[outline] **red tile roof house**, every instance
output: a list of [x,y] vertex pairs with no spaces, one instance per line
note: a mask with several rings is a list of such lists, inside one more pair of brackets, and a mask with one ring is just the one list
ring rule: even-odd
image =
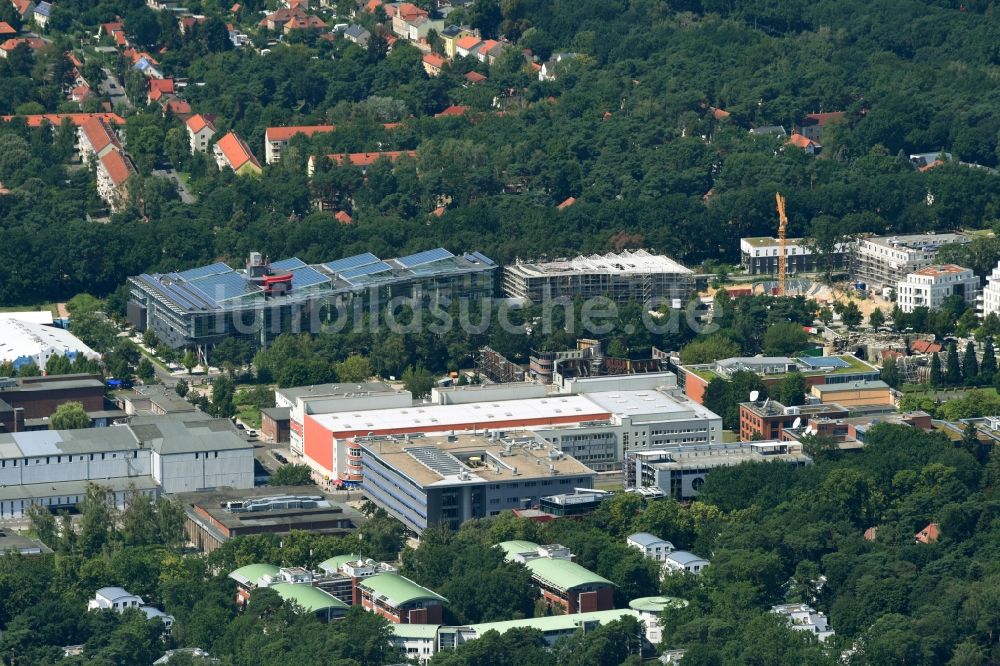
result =
[[97,171],[97,192],[113,211],[118,211],[122,209],[127,199],[127,180],[137,172],[129,157],[120,148],[115,148],[103,156],[98,163]]
[[564,210],[569,207],[576,203],[576,199],[571,196],[558,205],[557,208],[559,211]]
[[846,112],[830,112],[826,113],[811,113],[806,115],[801,124],[801,134],[807,138],[818,143],[822,141],[823,135],[826,129],[832,125],[839,123],[845,122]]
[[787,142],[787,143],[801,149],[810,155],[818,155],[821,149],[821,145],[814,141],[809,139],[801,134],[793,133]]
[[936,523],[930,523],[922,530],[915,535],[915,543],[931,544],[937,542],[941,535],[940,526]]
[[440,75],[443,67],[447,61],[443,56],[435,53],[431,53],[424,55],[422,59],[423,67],[428,76],[435,77]]
[[[416,151],[384,151],[382,152],[373,152],[342,154],[330,154],[325,156],[337,165],[341,166],[348,164],[359,168],[363,171],[380,159],[385,158],[392,162],[397,161],[401,156],[416,157]],[[307,168],[307,173],[310,178],[313,175],[318,157],[314,155],[309,158]]]
[[123,126],[127,123],[124,118],[113,113],[62,113],[60,114],[37,114],[22,116],[14,116],[10,115],[0,117],[2,121],[9,122],[17,118],[23,118],[27,126],[33,128],[41,126],[45,123],[49,123],[54,129],[60,126],[64,120],[79,128],[89,121],[95,118],[102,120],[109,125]]
[[0,58],[7,58],[21,43],[26,44],[33,54],[46,46],[46,42],[40,38],[28,37],[22,37],[20,38],[11,38],[4,41],[0,46]]
[[202,152],[207,152],[209,142],[216,132],[214,124],[214,116],[208,115],[196,114],[187,119],[186,126],[189,137],[191,154],[197,151]]
[[442,112],[435,114],[434,118],[449,117],[458,117],[466,115],[470,110],[468,106],[458,105],[452,105],[443,110]]
[[147,102],[150,104],[157,101],[165,95],[171,95],[175,94],[175,87],[173,78],[166,78],[162,79],[149,79],[149,88],[147,98]]
[[311,126],[268,127],[265,132],[265,162],[271,164],[279,162],[283,151],[293,136],[298,135],[312,136],[318,133],[327,133],[335,131],[335,125],[315,125]]
[[342,224],[351,224],[353,220],[349,214],[344,211],[338,211],[334,216],[336,220]]
[[245,142],[233,132],[229,132],[215,144],[213,152],[219,169],[229,168],[238,175],[263,173],[261,166]]
[[17,30],[16,30],[9,24],[5,22],[0,21],[0,38],[9,38],[9,37],[17,34]]
[[484,75],[474,71],[469,71],[471,72],[466,73],[465,78],[469,84],[473,85],[485,82],[488,78]]

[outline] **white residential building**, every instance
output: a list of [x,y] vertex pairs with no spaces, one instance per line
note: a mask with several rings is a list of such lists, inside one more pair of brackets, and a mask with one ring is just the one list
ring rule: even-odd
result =
[[148,619],[159,618],[169,631],[175,621],[173,617],[154,607],[147,605],[140,596],[132,594],[120,587],[105,587],[96,591],[95,598],[88,601],[88,611],[101,610],[112,610],[118,613],[123,613],[129,609],[135,609],[144,613]]
[[987,278],[985,287],[983,287],[981,294],[981,312],[984,317],[992,313],[1000,315],[1000,263]]
[[903,312],[911,313],[916,307],[940,308],[944,300],[954,295],[960,296],[971,306],[975,306],[979,284],[979,280],[972,270],[951,264],[944,264],[925,267],[909,274],[897,284],[897,304]]
[[186,126],[189,137],[191,155],[197,152],[207,152],[209,143],[217,131],[211,119],[200,114],[195,114],[186,121]]
[[852,276],[856,279],[867,283],[870,288],[881,287],[894,287],[910,273],[934,264],[938,252],[943,245],[968,243],[972,240],[966,235],[954,233],[924,234],[902,235],[887,237],[874,237],[861,240],[856,246],[852,259]]
[[822,613],[816,611],[808,605],[803,603],[777,605],[772,607],[772,612],[778,614],[786,616],[793,629],[810,632],[821,642],[825,641],[835,633],[828,625],[827,617]]
[[646,558],[654,560],[661,563],[665,562],[668,555],[675,551],[673,544],[652,534],[644,532],[638,532],[627,537],[626,542],[628,546],[640,550]]
[[702,558],[687,551],[678,550],[667,555],[664,561],[664,569],[665,573],[671,573],[685,571],[694,574],[699,574],[710,564],[708,560]]

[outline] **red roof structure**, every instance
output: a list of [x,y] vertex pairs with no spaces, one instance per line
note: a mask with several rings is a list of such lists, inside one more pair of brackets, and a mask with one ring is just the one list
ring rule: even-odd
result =
[[915,540],[917,543],[930,544],[937,542],[940,537],[941,533],[939,524],[935,523],[930,523],[922,530],[915,535]]
[[108,153],[100,160],[103,167],[108,174],[113,183],[117,186],[123,185],[136,171],[131,161],[125,153],[119,149],[115,149]]
[[265,140],[270,141],[288,141],[295,135],[302,134],[310,137],[318,133],[326,133],[335,131],[335,126],[331,125],[317,125],[313,126],[268,127],[265,131]]
[[563,210],[575,204],[577,200],[571,196],[566,199],[561,203],[557,207],[558,210]]
[[249,162],[253,164],[259,169],[260,164],[250,150],[247,144],[233,132],[230,132],[217,142],[217,145],[222,152],[227,162],[234,171],[237,171]]
[[334,216],[336,220],[342,224],[351,224],[353,220],[351,216],[347,212],[343,211],[338,211]]
[[215,128],[213,123],[214,117],[199,114],[195,114],[186,121],[187,126],[192,132],[196,133],[200,132],[207,127],[214,132]]
[[14,29],[9,23],[0,21],[0,37],[8,36],[17,34],[17,30]]
[[62,113],[58,114],[35,114],[23,116],[17,116],[9,115],[0,117],[3,121],[8,122],[16,118],[24,118],[28,127],[38,127],[47,122],[52,125],[59,126],[64,120],[68,120],[74,125],[80,127],[93,118],[98,118],[109,124],[124,126],[127,122],[124,118],[114,113]]
[[86,137],[89,144],[95,152],[99,153],[110,145],[120,148],[120,144],[114,132],[107,123],[98,117],[92,117],[85,122],[82,126],[83,132]]
[[453,105],[448,107],[440,113],[435,114],[435,118],[444,117],[458,117],[467,114],[469,110],[469,106],[457,105]]
[[487,77],[479,72],[472,71],[465,73],[465,79],[471,84],[477,84],[485,82],[487,79]]
[[372,152],[341,154],[331,154],[326,156],[336,164],[341,165],[345,164],[345,162],[357,167],[367,167],[371,165],[381,158],[387,158],[391,162],[395,162],[399,157],[403,156],[416,157],[416,151],[394,151]]

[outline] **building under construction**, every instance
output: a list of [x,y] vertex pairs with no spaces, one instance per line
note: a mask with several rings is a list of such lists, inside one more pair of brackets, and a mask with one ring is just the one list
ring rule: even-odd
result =
[[653,358],[635,359],[613,357],[605,355],[600,341],[591,339],[578,339],[576,349],[554,352],[533,350],[530,357],[529,374],[532,380],[545,384],[557,383],[561,385],[563,380],[572,378],[638,374],[662,372],[666,367],[666,360]]
[[510,361],[505,356],[487,346],[479,350],[476,356],[476,366],[478,373],[484,376],[492,382],[503,383],[521,382],[524,378],[524,371],[522,367]]
[[505,268],[503,281],[505,293],[508,297],[526,299],[534,303],[542,303],[560,298],[590,298],[604,296],[617,303],[637,302],[644,303],[664,303],[679,309],[696,291],[694,271],[663,255],[654,255],[643,249],[603,255],[579,256],[570,260],[530,263],[518,262]]

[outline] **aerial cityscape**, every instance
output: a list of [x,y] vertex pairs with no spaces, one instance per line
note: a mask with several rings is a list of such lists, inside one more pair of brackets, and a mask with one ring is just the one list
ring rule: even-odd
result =
[[697,0],[600,3],[521,0],[144,0],[0,0],[0,663],[12,665],[431,666],[986,666],[1000,661],[1000,6],[993,0],[819,3]]

